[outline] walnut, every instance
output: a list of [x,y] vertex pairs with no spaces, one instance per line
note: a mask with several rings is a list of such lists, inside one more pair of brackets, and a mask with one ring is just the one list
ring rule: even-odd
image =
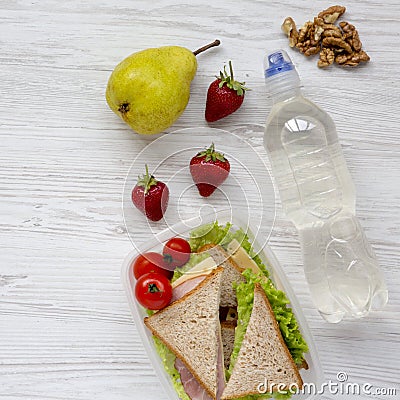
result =
[[309,56],[317,54],[321,50],[320,46],[310,46],[312,47],[308,47],[304,52],[304,55],[307,56]]
[[296,46],[304,55],[308,56],[316,54],[320,51],[320,47],[319,43],[320,39],[320,34],[315,30],[319,28],[315,24],[310,21],[308,21],[300,28],[297,42]]
[[343,54],[338,54],[335,58],[335,62],[340,65],[343,65],[346,61],[347,63],[347,55]]
[[350,45],[345,41],[341,38],[331,37],[325,37],[322,41],[323,48],[324,47],[333,48],[337,51],[339,52],[344,51],[348,53],[352,53],[352,49]]
[[306,41],[310,36],[311,29],[313,28],[313,23],[310,21],[308,21],[300,28],[299,33],[298,42],[301,43]]
[[331,37],[342,38],[342,32],[338,26],[331,24],[325,24],[324,26],[324,30],[322,34],[322,37]]
[[362,45],[362,44],[360,40],[358,32],[354,26],[354,25],[350,24],[347,22],[341,22],[339,25],[342,29],[344,33],[343,36],[344,40],[351,45],[353,49],[357,52],[361,51]]
[[290,47],[295,47],[306,56],[310,56],[319,53],[319,57],[318,66],[322,68],[330,65],[335,62],[339,65],[346,66],[355,66],[362,62],[369,61],[369,56],[362,49],[362,44],[360,40],[359,35],[354,25],[344,21],[337,26],[335,23],[338,19],[347,9],[341,6],[332,6],[318,14],[312,21],[307,21],[298,31],[294,21],[291,17],[287,17],[282,24],[282,29],[288,37]]
[[345,7],[336,5],[337,6],[332,6],[325,10],[324,10],[318,14],[318,17],[322,19],[326,23],[331,23],[329,24],[335,23],[340,16],[343,15],[346,10],[346,8]]
[[335,54],[334,50],[328,48],[324,48],[320,53],[320,57],[317,65],[321,68],[324,67],[326,67],[332,64],[335,60]]
[[287,17],[284,21],[281,27],[282,31],[288,36],[289,40],[289,45],[290,47],[294,47],[297,43],[299,34],[297,30],[296,25],[294,21],[291,17]]
[[308,40],[302,43],[298,43],[296,46],[300,51],[302,53],[306,56],[310,56],[318,53],[320,49],[320,46],[318,45],[312,44],[310,40]]
[[315,17],[314,20],[314,39],[317,43],[319,41],[325,29],[325,25],[322,19],[317,17]]
[[353,52],[352,54],[344,55],[346,54],[339,55],[335,57],[335,62],[340,65],[347,66],[356,66],[361,62],[366,62],[370,60],[370,58],[366,52],[361,50],[360,52]]
[[361,62],[368,62],[370,59],[369,55],[364,51],[362,49],[361,51],[353,53],[352,56],[351,60],[354,62],[360,63]]

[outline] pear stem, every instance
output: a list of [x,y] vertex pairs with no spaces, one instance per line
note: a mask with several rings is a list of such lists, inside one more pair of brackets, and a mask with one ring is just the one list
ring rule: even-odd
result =
[[220,44],[220,40],[216,39],[215,41],[204,46],[194,51],[193,53],[195,56],[202,52],[203,52],[209,49],[210,48],[217,46]]

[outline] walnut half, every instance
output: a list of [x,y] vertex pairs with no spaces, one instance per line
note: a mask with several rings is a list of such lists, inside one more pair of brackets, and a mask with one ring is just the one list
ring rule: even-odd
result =
[[346,41],[346,42],[350,44],[354,51],[358,52],[362,49],[362,44],[360,40],[358,32],[354,26],[354,25],[350,24],[344,21],[339,23],[339,25],[343,31],[344,32],[343,37]]
[[350,54],[346,55],[346,54],[337,55],[335,59],[335,62],[340,65],[347,66],[356,66],[361,62],[366,62],[370,60],[370,58],[366,52],[361,50],[360,52],[354,52]]
[[334,63],[335,59],[335,53],[332,49],[326,48],[324,48],[320,53],[320,57],[317,65],[321,68],[326,67]]
[[327,37],[322,40],[322,43],[323,47],[334,49],[336,52],[340,52],[344,51],[347,53],[352,53],[352,49],[350,45],[342,38],[332,37]]
[[346,8],[342,6],[337,5],[333,6],[332,6],[325,10],[321,11],[318,15],[318,17],[322,19],[326,23],[332,24],[336,22],[341,15],[343,15],[346,10]]
[[282,31],[288,36],[289,40],[289,45],[290,47],[294,47],[297,43],[299,34],[298,33],[295,22],[294,21],[291,17],[287,17],[284,21],[281,27]]

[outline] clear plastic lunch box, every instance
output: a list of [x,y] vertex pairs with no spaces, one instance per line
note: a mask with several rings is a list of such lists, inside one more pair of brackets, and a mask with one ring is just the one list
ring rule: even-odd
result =
[[[304,356],[309,366],[308,370],[299,370],[304,382],[315,386],[317,392],[323,380],[323,373],[315,346],[314,341],[299,303],[277,259],[269,246],[265,243],[262,248],[258,245],[265,239],[255,236],[251,228],[251,224],[240,220],[229,212],[212,213],[205,217],[200,217],[180,222],[158,233],[150,240],[127,255],[124,261],[122,269],[122,279],[134,321],[149,358],[162,385],[168,398],[172,400],[179,400],[178,395],[174,388],[170,377],[164,368],[163,363],[155,348],[151,332],[144,326],[143,319],[147,314],[145,309],[136,301],[134,293],[135,279],[131,270],[132,263],[139,254],[150,251],[161,252],[165,242],[171,238],[177,236],[189,239],[189,234],[194,227],[218,221],[219,224],[232,223],[232,229],[242,228],[248,234],[254,250],[261,258],[269,270],[271,278],[277,288],[285,292],[290,302],[289,306],[291,307],[297,319],[300,330],[308,345],[310,351]],[[314,390],[307,390],[308,393],[295,394],[291,399],[304,400],[315,398]],[[154,400],[160,400],[158,395]],[[199,220],[196,226],[196,219]],[[149,396],[148,400],[153,400]]]

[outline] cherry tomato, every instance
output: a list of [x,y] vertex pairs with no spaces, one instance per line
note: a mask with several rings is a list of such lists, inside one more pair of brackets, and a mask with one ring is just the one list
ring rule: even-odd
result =
[[144,307],[151,310],[158,310],[164,308],[170,303],[172,296],[172,287],[170,281],[163,275],[155,272],[151,272],[141,276],[137,281],[135,287],[135,295],[138,302]]
[[165,245],[163,250],[164,260],[168,266],[173,267],[179,267],[183,265],[189,261],[191,250],[190,244],[184,239],[180,238],[171,238]]
[[135,260],[133,264],[133,272],[136,279],[143,275],[147,273],[154,272],[159,273],[165,276],[169,279],[171,279],[173,275],[173,271],[170,271],[164,260],[163,255],[153,252],[148,252],[139,255]]

